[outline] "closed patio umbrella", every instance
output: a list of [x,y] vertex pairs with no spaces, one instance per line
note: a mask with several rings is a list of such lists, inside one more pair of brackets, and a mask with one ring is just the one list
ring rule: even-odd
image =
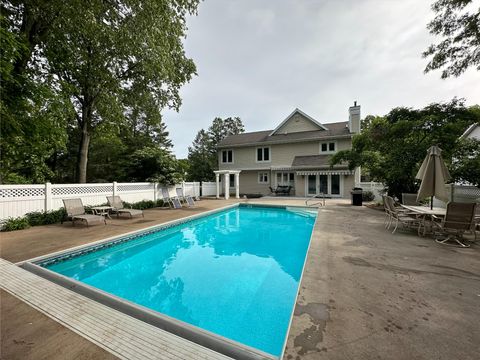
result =
[[446,202],[450,199],[449,198],[445,186],[445,182],[451,178],[447,168],[446,167],[441,155],[442,150],[437,146],[432,146],[427,151],[427,155],[422,164],[416,176],[416,178],[421,180],[421,184],[417,197],[417,202],[429,196],[431,197],[431,208],[433,208],[433,196],[434,196]]

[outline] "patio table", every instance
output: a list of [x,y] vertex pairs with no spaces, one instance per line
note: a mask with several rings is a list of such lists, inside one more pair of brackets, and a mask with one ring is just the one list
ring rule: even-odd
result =
[[102,216],[107,217],[110,219],[111,219],[110,214],[110,212],[113,208],[110,206],[99,206],[95,207],[92,207],[92,211],[93,211],[95,215],[99,215]]
[[423,229],[423,235],[425,236],[427,232],[427,219],[432,219],[433,216],[442,217],[446,216],[446,210],[445,208],[435,207],[431,208],[426,206],[416,206],[404,205],[402,204],[401,206],[406,209],[421,216]]

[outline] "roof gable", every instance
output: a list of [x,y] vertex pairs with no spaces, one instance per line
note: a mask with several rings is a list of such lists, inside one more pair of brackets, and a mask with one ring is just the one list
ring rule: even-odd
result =
[[320,131],[329,130],[327,128],[308,115],[297,108],[269,134],[269,136],[281,134],[310,131]]

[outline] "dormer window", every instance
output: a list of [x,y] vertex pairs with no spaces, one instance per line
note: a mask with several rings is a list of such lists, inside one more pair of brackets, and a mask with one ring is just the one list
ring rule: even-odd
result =
[[336,142],[332,141],[330,142],[321,142],[320,145],[320,153],[326,154],[331,153],[335,153],[336,151]]
[[221,155],[221,162],[224,164],[232,164],[233,162],[233,150],[222,150]]
[[257,148],[256,159],[257,162],[270,162],[270,147],[259,147],[261,148]]

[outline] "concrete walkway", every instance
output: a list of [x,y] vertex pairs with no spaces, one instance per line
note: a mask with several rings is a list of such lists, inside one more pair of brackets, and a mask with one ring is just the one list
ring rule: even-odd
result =
[[480,349],[480,245],[473,245],[469,250],[439,245],[429,238],[420,238],[410,232],[399,232],[393,235],[383,228],[383,212],[364,207],[330,206],[320,211],[311,246],[288,341],[288,349],[284,358],[310,360],[329,359],[479,359]]

